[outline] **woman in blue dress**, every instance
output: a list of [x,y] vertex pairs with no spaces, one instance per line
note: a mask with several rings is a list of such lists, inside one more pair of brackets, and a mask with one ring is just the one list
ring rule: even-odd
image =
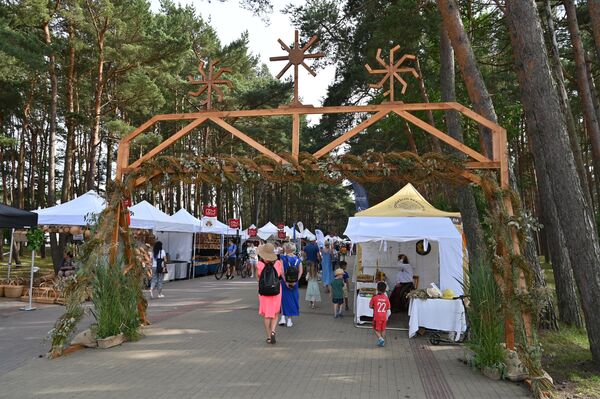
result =
[[333,261],[334,251],[329,242],[330,241],[326,241],[323,250],[321,251],[322,261],[321,259],[322,273],[322,282],[325,287],[326,293],[330,292],[329,286],[330,286],[334,278],[333,273]]
[[[295,244],[291,243],[284,243],[284,254],[280,256],[283,267],[282,289],[281,290],[282,297],[281,310],[281,318],[278,325],[287,325],[287,327],[293,327],[292,317],[296,317],[299,316],[299,287],[298,282],[299,278],[302,274],[302,264],[300,258],[294,255],[295,248]],[[290,275],[286,273],[289,268],[296,268],[297,272],[295,281],[287,281],[285,277]]]

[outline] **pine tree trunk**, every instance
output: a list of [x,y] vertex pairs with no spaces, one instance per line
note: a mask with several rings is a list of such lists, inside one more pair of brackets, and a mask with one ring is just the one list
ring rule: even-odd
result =
[[588,6],[589,14],[593,37],[598,59],[600,62],[600,0],[588,0]]
[[[497,117],[495,113],[491,98],[485,84],[472,48],[470,40],[465,31],[459,11],[458,6],[454,0],[437,0],[439,10],[442,17],[442,23],[451,41],[455,54],[456,59],[460,67],[461,73],[470,99],[473,104],[474,110],[486,118],[495,122],[497,121]],[[491,159],[492,149],[492,135],[489,129],[479,126],[481,152]]]
[[528,128],[532,135],[538,135],[540,145],[532,147],[536,163],[545,162],[549,183],[553,189],[549,193],[556,205],[558,220],[564,234],[576,282],[580,292],[592,357],[595,362],[600,363],[600,318],[595,316],[600,306],[600,246],[598,241],[594,218],[587,205],[569,142],[565,118],[561,111],[560,101],[554,86],[543,39],[543,34],[535,2],[531,0],[506,0],[506,17],[512,45],[522,101]]
[[[55,53],[50,48],[48,58],[48,67],[50,82],[50,110],[48,124],[48,179],[47,183],[48,187],[48,203],[51,207],[55,205],[56,165],[56,124],[57,114],[58,88],[56,71],[55,66]],[[49,48],[52,44],[51,36],[49,26],[49,20],[43,26],[45,42]]]
[[87,190],[93,190],[95,187],[95,180],[97,172],[96,155],[100,145],[100,131],[101,109],[101,101],[105,83],[104,78],[105,38],[105,34],[108,28],[108,18],[104,18],[103,27],[101,28],[97,27],[97,38],[98,56],[97,63],[95,91],[94,95],[93,122],[91,138],[89,145],[87,164],[88,169],[86,186]]
[[73,198],[73,177],[75,146],[75,123],[73,115],[75,110],[74,105],[75,68],[75,55],[74,32],[74,27],[69,24],[69,48],[68,69],[66,93],[67,97],[67,110],[69,115],[66,119],[67,130],[65,156],[64,163],[62,189],[61,202],[67,202]]
[[588,69],[585,60],[585,52],[582,41],[576,14],[576,8],[573,0],[563,0],[563,4],[567,15],[567,21],[574,53],[574,60],[576,68],[577,82],[578,89],[581,100],[586,128],[592,149],[592,153],[596,175],[600,174],[600,126],[594,105],[592,95],[592,91],[589,84],[588,75]]
[[[578,172],[582,181],[585,182],[587,178],[577,131],[575,120],[572,111],[567,92],[565,82],[554,25],[552,7],[551,9],[550,0],[545,0],[544,5],[545,5],[544,12],[546,19],[546,35],[550,50],[550,63],[553,71],[553,75],[558,88],[558,92],[561,103],[566,119],[570,143],[575,159]],[[591,204],[591,195],[586,185],[583,185],[589,203]]]
[[[470,262],[474,265],[481,266],[489,264],[490,259],[485,241],[483,230],[481,226],[473,192],[471,186],[461,186],[456,188],[459,207],[462,216],[464,229],[467,240]],[[445,102],[451,102],[456,101],[455,88],[455,74],[454,53],[445,28],[440,28],[440,81],[441,99]],[[457,111],[445,111],[445,117],[449,135],[461,142],[464,142],[463,134],[459,116]]]

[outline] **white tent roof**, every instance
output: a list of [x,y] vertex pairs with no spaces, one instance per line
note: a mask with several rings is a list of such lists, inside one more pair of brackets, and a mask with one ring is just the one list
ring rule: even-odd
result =
[[145,200],[128,208],[132,212],[130,228],[151,229],[155,231],[186,232],[194,232],[194,224],[187,222],[181,222],[173,219],[168,215],[146,201]]
[[304,238],[310,241],[315,240],[316,240],[316,236],[311,232],[307,229],[304,229],[303,233],[302,234],[302,238]]
[[185,209],[183,208],[170,217],[173,221],[182,223],[191,224],[193,227],[193,232],[202,232],[202,226],[201,221],[192,215]]
[[[286,226],[285,225],[284,230],[289,238],[294,238],[294,230],[293,228]],[[295,232],[296,235],[295,236],[297,238],[301,238],[301,234],[297,229]]]
[[444,289],[449,288],[453,289],[455,293],[459,294],[463,292],[461,284],[463,280],[463,272],[462,267],[463,263],[462,236],[448,217],[350,217],[344,234],[350,238],[353,243],[387,241],[404,242],[425,239],[439,242],[440,288]]
[[277,234],[278,229],[277,228],[273,223],[269,222],[268,223],[263,226],[263,227],[259,228],[257,234],[261,239],[266,240],[270,237],[275,234]]
[[38,225],[71,225],[84,226],[90,223],[86,220],[86,216],[100,214],[106,207],[106,201],[94,191],[90,191],[72,200],[49,208],[36,210],[34,212],[38,213]]

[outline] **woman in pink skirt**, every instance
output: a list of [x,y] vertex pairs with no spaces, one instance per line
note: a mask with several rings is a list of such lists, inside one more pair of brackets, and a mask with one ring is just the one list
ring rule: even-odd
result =
[[[276,295],[268,296],[259,294],[259,315],[263,317],[264,325],[267,337],[266,342],[270,344],[276,344],[276,328],[281,306],[281,291]],[[277,256],[275,253],[273,244],[268,243],[258,247],[257,252],[260,260],[257,264],[257,280],[260,281],[260,277],[267,263],[268,264],[272,264],[279,278],[281,278],[283,272],[281,261],[277,260]]]

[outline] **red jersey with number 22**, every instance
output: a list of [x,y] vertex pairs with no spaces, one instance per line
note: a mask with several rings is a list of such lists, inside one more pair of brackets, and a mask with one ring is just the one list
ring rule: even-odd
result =
[[373,321],[387,321],[387,312],[390,308],[390,302],[388,298],[385,294],[379,294],[372,297],[369,305],[373,310]]

